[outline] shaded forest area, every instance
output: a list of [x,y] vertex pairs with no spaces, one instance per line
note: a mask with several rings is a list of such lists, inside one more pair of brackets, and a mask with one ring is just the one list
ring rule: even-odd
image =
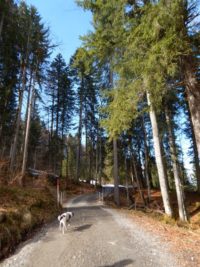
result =
[[[146,1],[120,0],[99,1],[81,0],[76,3],[86,10],[90,10],[93,15],[93,31],[82,37],[83,43],[67,64],[60,53],[52,61],[50,55],[56,45],[51,42],[50,31],[44,24],[36,8],[28,5],[24,2],[18,3],[12,0],[1,0],[0,5],[0,175],[2,184],[24,184],[28,169],[38,169],[61,176],[67,181],[94,180],[99,184],[110,182],[114,182],[114,202],[120,206],[119,184],[132,185],[138,191],[144,206],[149,206],[152,200],[151,190],[160,190],[164,211],[170,217],[175,216],[170,195],[174,195],[180,220],[188,222],[189,216],[185,203],[185,191],[190,192],[198,198],[200,191],[200,100],[199,69],[199,49],[200,39],[198,5],[197,1],[174,0]],[[127,190],[127,200],[129,204],[134,201],[134,192]],[[185,153],[192,168],[189,174],[186,169],[184,157]],[[187,151],[181,143],[186,141],[191,144]]]

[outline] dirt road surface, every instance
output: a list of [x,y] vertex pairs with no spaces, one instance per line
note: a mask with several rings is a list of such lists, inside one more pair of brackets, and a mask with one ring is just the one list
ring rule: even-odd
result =
[[64,206],[67,209],[74,212],[75,214],[66,233],[63,235],[58,228],[58,221],[54,222],[43,229],[33,238],[22,245],[13,256],[0,263],[0,267],[91,267],[121,267],[125,266],[144,267],[180,267],[168,250],[168,244],[164,243],[157,237],[152,234],[145,231],[144,227],[139,226],[116,210],[110,209],[103,206],[98,200],[96,194],[89,194],[74,198]]

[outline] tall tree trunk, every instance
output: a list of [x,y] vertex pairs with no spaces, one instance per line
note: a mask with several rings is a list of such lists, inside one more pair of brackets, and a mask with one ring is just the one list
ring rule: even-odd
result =
[[89,173],[89,163],[88,165],[89,161],[88,144],[88,129],[87,120],[85,120],[85,158],[86,158],[85,162],[87,170],[87,176]]
[[58,136],[58,132],[59,122],[59,117],[60,105],[59,107],[60,103],[60,92],[59,83],[58,81],[57,95],[57,99],[56,114],[56,126],[55,133],[56,131],[56,136]]
[[63,137],[65,137],[64,134],[64,127],[65,121],[64,116],[60,117],[62,118],[61,123],[61,156],[60,160],[61,166],[61,175],[62,173],[62,169],[64,165],[62,165],[67,163],[64,161],[66,158],[66,149],[65,142],[66,138]]
[[99,138],[100,140],[99,134],[100,128],[99,130],[99,125],[97,125],[97,130],[96,145],[96,154],[95,152],[96,156],[96,165],[95,163],[96,167],[95,166],[96,171],[95,171],[96,173],[96,186],[97,184],[97,183],[99,179],[98,180],[99,176]]
[[92,137],[91,138],[91,155],[90,153],[91,157],[91,166],[89,180],[93,179],[93,178],[95,175],[95,156],[94,141]]
[[49,146],[50,151],[49,160],[51,167],[50,165],[51,170],[52,168],[54,173],[55,172],[54,169],[55,169],[55,154],[53,150],[54,148],[53,138],[54,136],[54,120],[55,104],[55,96],[54,91],[53,89],[51,103],[52,104],[51,109],[51,113],[50,117],[51,115],[50,129]]
[[162,152],[160,139],[158,126],[157,123],[156,113],[152,104],[151,105],[150,95],[148,91],[147,94],[147,99],[150,109],[149,114],[150,112],[150,117],[152,128],[153,137],[155,154],[157,168],[158,172],[160,187],[163,201],[165,212],[168,216],[172,217],[173,215],[172,209],[171,207],[170,198],[168,190],[167,181],[166,172],[164,168],[164,164],[162,156]]
[[2,31],[4,22],[5,14],[3,11],[0,22],[0,39],[1,41]]
[[66,142],[67,142],[66,154],[67,152],[66,163],[66,190],[67,188],[67,184],[69,181],[69,151],[68,142],[68,138]]
[[165,113],[168,130],[169,137],[169,141],[171,156],[173,171],[175,182],[176,192],[178,203],[179,216],[182,221],[186,221],[188,220],[187,215],[184,198],[184,194],[183,187],[181,183],[181,181],[178,169],[177,154],[176,149],[175,138],[172,123],[172,118],[171,113],[167,107],[165,109]]
[[[31,28],[31,24],[30,22],[28,33],[26,49],[25,53],[25,58],[23,61],[21,57],[21,65],[24,65],[21,78],[22,78],[22,87],[20,91],[19,92],[19,98],[18,111],[16,124],[16,128],[13,145],[12,148],[10,163],[10,170],[13,171],[13,169],[15,162],[16,153],[18,141],[19,132],[21,120],[21,113],[23,101],[23,97],[26,86],[26,74],[28,62],[29,57],[29,53],[30,47],[29,49],[30,43]],[[32,80],[32,74],[31,72],[31,76],[30,80]]]
[[83,114],[82,115],[83,111],[83,92],[82,92],[84,87],[83,86],[83,79],[82,77],[81,84],[80,101],[79,115],[79,119],[78,134],[78,144],[77,149],[76,166],[76,181],[78,181],[80,176],[80,167],[81,151],[81,147],[82,131],[82,124],[83,124],[82,120]]
[[[119,184],[118,169],[118,160],[117,143],[117,139],[114,138],[113,141],[113,149],[114,165],[114,196],[114,200],[117,206],[121,205],[120,204],[119,188]],[[109,75],[109,79],[110,87],[113,88],[114,84],[113,77],[113,73],[111,69],[110,70]]]
[[[27,103],[26,107],[25,120],[25,126],[27,125],[28,115],[29,107],[30,99],[32,90],[32,86],[33,74],[31,69],[31,73],[30,77],[28,90]],[[21,150],[20,153],[21,151],[20,155],[23,154],[24,148],[25,143],[23,142],[21,146]],[[22,137],[23,135],[24,140],[25,138],[26,128],[24,127]]]
[[116,205],[118,206],[120,205],[119,190],[119,184],[118,167],[118,157],[117,144],[117,140],[115,139],[113,139],[113,148],[114,164],[114,200]]
[[88,174],[89,179],[88,180],[92,179],[91,178],[92,163],[92,156],[93,158],[92,152],[93,154],[92,145],[92,141],[90,138],[89,149],[89,176]]
[[27,119],[26,128],[25,138],[24,145],[23,157],[22,168],[22,173],[21,171],[22,177],[23,177],[25,173],[26,169],[27,160],[28,154],[28,145],[29,137],[30,127],[31,119],[32,107],[34,103],[35,92],[35,88],[36,76],[35,78],[36,73],[34,73],[33,83],[31,88],[30,99],[28,111],[28,115]]
[[51,117],[51,123],[50,130],[51,128],[50,133],[50,135],[51,139],[50,137],[51,141],[53,136],[54,120],[54,112],[55,98],[54,92],[53,91],[52,102]]
[[134,173],[136,181],[137,186],[140,196],[140,197],[144,204],[145,207],[146,205],[146,203],[143,192],[142,191],[141,184],[139,179],[138,174],[136,163],[135,157],[134,156],[132,152],[132,161]]
[[137,183],[135,179],[135,175],[132,162],[130,162],[131,174],[131,178],[133,189],[133,193],[135,193],[135,187]]
[[100,134],[99,149],[99,163],[98,161],[99,167],[99,183],[101,186],[102,182],[102,143],[101,128],[100,130]]
[[199,162],[200,160],[200,84],[196,76],[196,72],[198,68],[195,66],[193,57],[191,56],[189,57],[188,57],[186,62],[185,65],[185,72],[184,70],[185,77],[186,93],[190,111],[191,115],[191,118],[193,126],[198,154]]
[[197,190],[199,194],[200,192],[200,164],[198,154],[197,144],[196,142],[194,130],[192,121],[191,117],[191,113],[190,111],[188,102],[186,102],[186,103],[188,107],[188,116],[190,121],[192,138],[192,144],[194,155],[195,174],[197,182]]
[[96,161],[95,166],[96,164],[95,168],[96,170],[95,169],[96,176],[95,181],[96,179],[96,184],[97,186],[99,171],[99,157],[98,159],[99,155],[99,140],[98,131],[97,133],[96,148],[96,154],[95,152],[96,156]]
[[18,141],[19,132],[21,120],[21,114],[23,99],[23,95],[25,87],[25,85],[23,89],[22,87],[22,89],[19,93],[19,100],[17,116],[16,127],[15,133],[14,140],[11,151],[10,160],[10,171],[13,171],[15,163],[16,153]]
[[139,140],[137,140],[138,142],[137,148],[139,149],[137,149],[138,161],[137,168],[139,175],[141,178],[139,180],[141,188],[143,188],[143,190],[146,186],[146,183],[144,178],[146,177],[143,175],[142,163],[141,156],[141,145]]
[[130,198],[129,189],[128,174],[128,169],[127,165],[126,152],[125,154],[125,158],[124,156],[125,164],[125,174],[126,188],[127,203],[127,206],[131,205],[130,204]]
[[143,116],[142,118],[142,124],[144,135],[144,145],[145,161],[145,173],[147,185],[148,197],[148,201],[152,200],[151,199],[151,187],[150,183],[149,166],[149,154],[147,142],[147,136],[145,127],[144,118]]

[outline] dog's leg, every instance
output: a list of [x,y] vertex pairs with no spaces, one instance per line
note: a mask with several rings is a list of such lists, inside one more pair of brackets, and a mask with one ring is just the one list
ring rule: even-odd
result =
[[70,218],[66,221],[68,222],[68,226],[70,226],[70,222],[71,218]]
[[66,230],[67,232],[66,222],[64,219],[63,224],[63,234]]
[[62,230],[61,228],[63,235],[64,233],[64,223],[62,222],[61,221],[62,225]]

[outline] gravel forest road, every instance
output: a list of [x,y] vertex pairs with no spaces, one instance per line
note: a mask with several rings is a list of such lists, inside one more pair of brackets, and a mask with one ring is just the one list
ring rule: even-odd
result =
[[178,264],[169,251],[168,245],[152,234],[145,231],[142,226],[139,226],[127,217],[116,210],[107,208],[99,203],[96,194],[88,194],[74,198],[63,206],[76,213],[72,219],[67,231],[64,235],[58,230],[58,220],[45,227],[30,240],[25,242],[16,252],[13,256],[0,263],[0,267],[91,267],[113,267],[117,266],[121,267],[125,266],[144,267],[178,267]]

